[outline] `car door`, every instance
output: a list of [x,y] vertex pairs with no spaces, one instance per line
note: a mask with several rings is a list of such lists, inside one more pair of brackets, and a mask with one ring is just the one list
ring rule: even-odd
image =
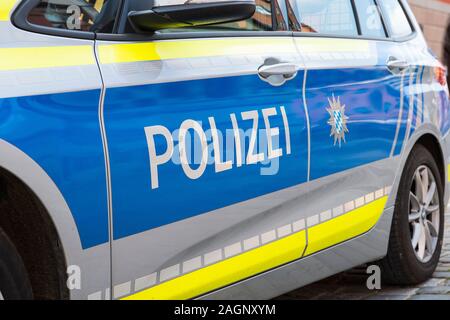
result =
[[[289,7],[298,17],[300,29],[294,33],[297,47],[307,67],[304,86],[305,101],[310,119],[311,164],[310,169],[311,188],[308,203],[304,209],[315,215],[314,224],[308,225],[308,247],[304,255],[309,255],[364,233],[376,225],[386,207],[391,206],[387,202],[398,166],[403,138],[398,130],[406,124],[407,118],[403,109],[405,82],[409,81],[401,47],[387,41],[387,34],[375,1],[356,1],[342,0],[322,1],[292,0]],[[374,258],[370,250],[364,249],[363,255],[369,260]]]
[[[256,13],[251,19],[214,28],[182,30],[165,30],[140,41],[123,41],[123,34],[115,41],[110,37],[97,41],[96,49],[106,90],[101,115],[107,138],[111,207],[113,226],[112,263],[114,298],[150,299],[179,298],[193,298],[301,257],[306,245],[305,224],[301,205],[307,179],[308,155],[307,119],[302,99],[303,68],[290,32],[285,32],[285,20],[277,3],[258,0]],[[124,16],[141,2],[127,1]]]

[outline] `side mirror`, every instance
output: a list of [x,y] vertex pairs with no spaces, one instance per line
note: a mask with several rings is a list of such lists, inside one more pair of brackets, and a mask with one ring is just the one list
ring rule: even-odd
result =
[[246,20],[254,15],[256,8],[254,0],[227,1],[219,0],[214,0],[200,3],[187,0],[185,3],[178,5],[170,5],[154,6],[150,9],[141,11],[130,11],[127,18],[137,31],[151,32],[163,29],[189,27],[208,25]]

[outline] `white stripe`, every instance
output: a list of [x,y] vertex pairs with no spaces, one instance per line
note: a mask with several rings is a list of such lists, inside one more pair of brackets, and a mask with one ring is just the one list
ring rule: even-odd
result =
[[249,250],[253,249],[259,246],[260,245],[259,236],[255,236],[255,237],[250,238],[246,240],[245,239],[243,243],[244,245],[244,250],[248,251]]
[[289,224],[290,225],[286,225],[277,229],[279,239],[280,238],[285,237],[291,234],[292,232],[291,225]]
[[355,200],[355,207],[358,207],[356,208],[363,206],[365,202],[365,200],[364,196],[362,197],[361,197]]
[[224,250],[225,258],[227,258],[240,254],[242,251],[241,243],[239,242],[232,245],[225,247]]
[[122,297],[131,293],[131,281],[128,281],[128,282],[117,285],[114,288],[114,298],[118,298]]
[[391,186],[387,186],[386,188],[385,186],[385,195],[390,195],[392,188]]
[[167,268],[160,271],[160,282],[162,282],[171,279],[180,275],[180,264],[177,264]]
[[305,219],[300,219],[302,220],[299,220],[293,223],[293,230],[294,232],[298,232],[305,229]]
[[109,300],[111,299],[110,292],[110,288],[107,288],[105,291],[105,300]]
[[344,206],[344,211],[347,212],[351,211],[355,209],[355,206],[354,201],[351,201],[347,202]]
[[204,255],[204,264],[206,265],[214,263],[219,261],[222,260],[222,251],[223,250],[219,249],[212,252],[208,253]]
[[153,273],[153,274],[142,277],[135,280],[135,284],[134,288],[135,292],[140,291],[144,289],[148,288],[156,284],[157,277],[157,273]]
[[187,273],[197,269],[201,268],[202,265],[201,256],[199,256],[192,259],[183,262],[183,273]]
[[307,227],[311,227],[316,225],[319,224],[319,215],[313,215],[315,216],[308,217],[306,221]]
[[365,203],[367,204],[374,201],[374,194],[373,192],[368,194],[365,197]]
[[384,193],[384,189],[380,189],[376,191],[375,194],[375,199],[379,199],[379,198],[383,197]]
[[265,244],[275,240],[276,238],[276,234],[275,230],[271,230],[261,235],[261,240],[262,244]]
[[[90,300],[101,300],[102,296],[102,291],[99,291],[88,295],[87,299]],[[0,294],[0,300],[3,300],[1,295],[1,291]]]
[[336,217],[342,215],[344,213],[344,209],[343,205],[339,205],[341,206],[338,206],[334,208],[333,209],[333,217]]
[[331,210],[326,210],[328,211],[325,211],[320,214],[320,218],[321,222],[324,222],[331,219],[332,218],[332,214]]

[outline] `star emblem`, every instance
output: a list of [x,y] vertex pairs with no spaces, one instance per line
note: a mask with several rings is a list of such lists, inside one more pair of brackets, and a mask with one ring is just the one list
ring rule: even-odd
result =
[[331,126],[331,132],[330,136],[334,137],[334,145],[339,144],[339,147],[341,147],[342,140],[345,144],[346,140],[344,135],[349,132],[347,126],[347,122],[349,118],[345,115],[345,105],[341,105],[340,98],[339,96],[337,101],[333,93],[332,99],[328,99],[329,103],[329,108],[327,108],[330,118],[327,123]]

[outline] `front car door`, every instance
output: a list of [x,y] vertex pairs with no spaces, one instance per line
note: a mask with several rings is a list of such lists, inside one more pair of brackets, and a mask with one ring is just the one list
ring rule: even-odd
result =
[[[193,298],[301,257],[306,246],[305,221],[299,208],[305,187],[300,185],[308,180],[308,143],[307,120],[302,98],[303,68],[290,32],[285,32],[286,25],[282,12],[286,7],[267,1],[257,1],[257,12],[251,19],[214,28],[183,30],[165,30],[141,41],[98,40],[96,49],[106,89],[101,115],[106,131],[110,178],[110,187],[113,228],[112,260],[114,299],[127,297],[135,299]],[[276,76],[277,69],[295,66],[295,72],[285,77]],[[138,1],[127,1],[124,11],[135,9]]]

